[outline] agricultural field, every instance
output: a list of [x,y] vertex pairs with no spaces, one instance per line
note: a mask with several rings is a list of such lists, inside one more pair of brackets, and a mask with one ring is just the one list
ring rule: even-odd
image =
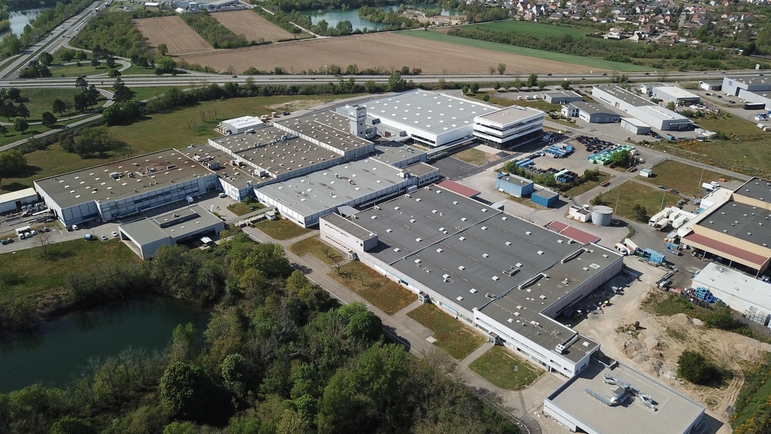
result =
[[242,10],[238,11],[220,12],[210,14],[218,21],[227,28],[237,35],[244,35],[248,41],[276,41],[289,39],[293,39],[294,35],[268,21],[251,10]]
[[[225,70],[232,65],[238,73],[252,67],[262,70],[271,70],[278,66],[294,74],[311,69],[316,70],[328,65],[337,65],[345,69],[346,65],[355,64],[360,68],[379,67],[388,70],[399,69],[403,66],[421,69],[424,74],[489,74],[489,67],[504,63],[510,66],[508,71],[516,70],[522,73],[540,72],[563,73],[577,73],[601,70],[592,61],[597,60],[532,50],[536,53],[546,53],[555,58],[537,58],[517,53],[514,47],[420,31],[416,32],[388,32],[309,40],[278,44],[273,44],[241,48],[236,50],[221,50],[214,52],[188,54],[180,57],[189,63],[210,67],[216,70]],[[599,60],[610,70],[633,66]],[[414,38],[424,33],[437,35],[437,40]],[[558,56],[571,61],[575,60],[574,64],[558,61]]]
[[[598,58],[578,56],[484,41],[459,37],[450,36],[439,31],[420,31],[414,30],[400,33],[403,35],[456,45],[478,50],[490,50],[517,56],[521,60],[510,62],[502,59],[498,62],[488,64],[486,60],[479,66],[489,73],[488,68],[502,62],[508,66],[507,71],[508,75],[514,72],[524,73],[539,72],[565,73],[596,72],[618,71],[623,72],[652,70],[647,67],[625,63],[610,61]],[[570,65],[570,69],[549,69],[546,61],[555,62],[565,65]],[[461,50],[457,46],[455,50]]]
[[584,29],[553,25],[524,21],[508,20],[510,21],[502,21],[468,25],[462,27],[468,27],[492,31],[498,31],[503,32],[514,31],[519,33],[532,35],[538,38],[549,36],[559,36],[567,34],[575,38],[583,37],[594,30],[588,29]]
[[170,54],[175,55],[205,51],[212,51],[213,49],[200,35],[191,28],[178,16],[168,16],[166,17],[158,17],[133,20],[134,25],[138,28],[147,39],[150,47],[154,52],[158,45],[162,43],[167,45]]

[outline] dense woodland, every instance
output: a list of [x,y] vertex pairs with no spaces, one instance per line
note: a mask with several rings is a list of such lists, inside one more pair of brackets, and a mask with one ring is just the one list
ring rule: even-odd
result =
[[120,57],[130,58],[132,62],[141,65],[146,65],[152,62],[153,58],[141,32],[132,24],[131,19],[145,18],[159,15],[148,11],[141,10],[130,13],[97,14],[71,41],[71,45],[95,51],[105,50]]
[[0,432],[33,434],[62,433],[230,433],[234,434],[303,433],[518,433],[518,428],[481,403],[467,388],[451,377],[452,366],[444,355],[430,354],[421,360],[411,356],[400,346],[384,342],[381,320],[359,303],[339,306],[299,271],[292,271],[280,245],[254,243],[246,234],[238,234],[228,242],[206,251],[190,251],[182,247],[162,247],[153,261],[135,265],[115,264],[74,272],[67,280],[63,298],[81,307],[152,294],[161,294],[217,307],[201,339],[191,325],[179,325],[170,335],[170,346],[156,354],[134,349],[91,364],[63,390],[36,385],[0,396]]
[[248,45],[253,42],[247,41],[242,35],[237,35],[223,25],[206,11],[193,14],[181,14],[180,17],[194,30],[215,49],[220,48],[236,48]]

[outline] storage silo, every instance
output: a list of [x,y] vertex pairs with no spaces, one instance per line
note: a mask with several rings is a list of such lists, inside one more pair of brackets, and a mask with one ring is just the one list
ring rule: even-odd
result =
[[613,213],[613,209],[609,207],[605,206],[595,206],[592,211],[592,221],[595,225],[600,226],[609,226],[611,223]]

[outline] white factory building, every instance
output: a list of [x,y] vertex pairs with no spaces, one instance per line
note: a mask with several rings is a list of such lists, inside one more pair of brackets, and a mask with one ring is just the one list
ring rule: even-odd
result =
[[771,311],[771,284],[764,281],[716,263],[710,263],[693,277],[691,288],[697,288],[702,287],[708,289],[712,294],[734,310],[740,312],[750,320],[767,325]]
[[173,148],[153,153],[59,175],[34,181],[36,191],[63,224],[69,226],[87,221],[112,221],[179,200],[185,200],[189,197],[199,195],[218,188],[218,179],[217,174]]
[[593,98],[618,110],[622,111],[652,127],[664,131],[690,130],[694,128],[693,123],[686,117],[653,103],[649,100],[632,92],[615,85],[601,85],[593,87],[592,94]]
[[473,134],[495,148],[500,149],[513,147],[538,137],[542,134],[545,115],[543,111],[526,107],[512,106],[494,112],[474,117]]
[[251,116],[243,116],[241,117],[225,120],[221,122],[220,126],[222,133],[226,135],[246,133],[247,131],[254,130],[264,127],[265,125],[261,119]]
[[355,253],[363,263],[415,293],[419,299],[432,302],[447,313],[474,327],[480,332],[549,370],[571,377],[586,367],[599,345],[553,319],[562,314],[572,312],[584,297],[621,271],[623,258],[614,252],[593,244],[583,244],[436,185],[430,185],[398,196],[347,218],[332,213],[320,219],[321,239],[345,251]]
[[33,188],[24,189],[0,195],[0,214],[20,210],[23,205],[27,205],[33,203],[38,202],[38,195]]

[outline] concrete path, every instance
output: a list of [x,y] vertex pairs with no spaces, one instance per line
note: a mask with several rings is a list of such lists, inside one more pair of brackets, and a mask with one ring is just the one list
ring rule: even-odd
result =
[[[275,240],[257,228],[247,227],[243,231],[258,242],[270,242],[282,245],[290,262],[296,263],[309,269],[306,275],[310,280],[320,286],[342,303],[346,304],[357,301],[363,303],[380,318],[383,323],[385,333],[405,346],[410,352],[419,357],[433,353],[440,353],[435,346],[425,339],[434,333],[406,315],[423,303],[417,300],[391,316],[374,306],[357,294],[335,280],[326,273],[332,270],[330,266],[312,255],[308,254],[301,257],[294,254],[289,248],[295,242],[318,235],[318,231],[314,231],[289,240]],[[519,419],[523,432],[533,434],[544,432],[531,415],[533,410],[542,406],[544,393],[538,391],[545,388],[550,392],[557,388],[549,380],[548,385],[535,388],[541,381],[530,387],[536,389],[531,395],[541,401],[533,401],[529,405],[524,401],[522,392],[513,392],[495,386],[468,368],[468,365],[494,346],[487,342],[457,364],[455,375],[475,392],[479,396],[502,411]],[[545,377],[554,375],[546,374]]]

